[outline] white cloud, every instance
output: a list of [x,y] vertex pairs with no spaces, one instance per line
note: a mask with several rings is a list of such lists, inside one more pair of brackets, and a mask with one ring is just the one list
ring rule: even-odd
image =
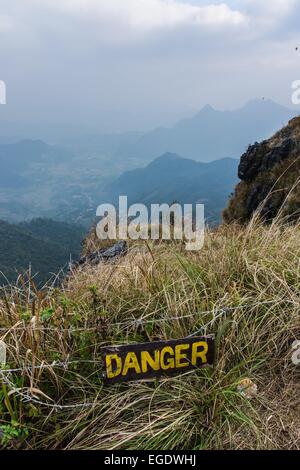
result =
[[[77,125],[80,118],[84,122],[92,121],[108,129],[140,129],[145,126],[163,124],[161,117],[174,108],[174,104],[180,102],[184,106],[199,108],[208,101],[218,107],[234,107],[254,96],[281,97],[282,102],[290,103],[290,83],[299,77],[299,53],[294,50],[299,43],[299,25],[300,17],[299,0],[11,0],[1,4],[0,31],[1,78],[5,78],[14,97],[5,108],[6,113],[11,112],[10,120],[18,119],[21,113],[37,121],[42,117],[55,120],[58,113]],[[130,123],[126,113],[135,113],[140,117]],[[111,118],[110,125],[106,110],[112,110]]]
[[0,34],[10,32],[13,28],[13,23],[11,18],[7,15],[0,15]]
[[246,16],[239,11],[231,9],[228,4],[224,3],[217,5],[213,4],[209,4],[205,6],[198,6],[187,3],[182,3],[177,0],[59,0],[55,1],[46,0],[43,4],[47,3],[48,7],[83,17],[92,19],[101,23],[108,22],[142,32],[147,32],[159,29],[170,29],[182,26],[215,27],[243,25],[247,20]]
[[297,4],[297,0],[263,0],[265,1],[259,0],[247,0],[248,5],[261,14],[269,13],[271,17],[283,16],[291,13]]
[[265,26],[266,29],[274,28],[280,24],[283,24],[287,17],[291,16],[295,12],[297,5],[298,0],[240,0],[242,10],[246,10],[254,23],[255,21],[257,25]]

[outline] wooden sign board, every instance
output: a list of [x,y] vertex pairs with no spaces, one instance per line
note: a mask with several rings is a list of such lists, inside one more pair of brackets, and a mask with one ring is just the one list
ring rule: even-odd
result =
[[108,383],[112,383],[124,381],[139,380],[157,377],[164,375],[174,375],[214,364],[214,336],[206,336],[204,337],[191,337],[180,340],[161,341],[155,342],[134,344],[123,346],[111,346],[102,348],[103,359],[105,367],[104,377]]

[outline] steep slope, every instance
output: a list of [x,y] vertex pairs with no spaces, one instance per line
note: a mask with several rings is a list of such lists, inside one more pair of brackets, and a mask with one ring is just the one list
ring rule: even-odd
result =
[[[0,431],[6,438],[2,444],[9,448],[29,450],[78,450],[82,449],[127,451],[162,449],[166,451],[199,449],[204,450],[256,449],[269,450],[300,450],[299,433],[300,426],[299,399],[300,388],[298,359],[299,317],[299,278],[300,232],[297,226],[282,227],[275,224],[271,228],[253,224],[248,228],[227,225],[207,232],[203,248],[195,252],[186,251],[181,243],[139,243],[123,257],[113,263],[88,264],[73,271],[62,289],[47,289],[36,295],[26,285],[0,291],[0,325],[7,348],[7,367],[18,371],[4,374],[6,387],[0,397]],[[216,337],[215,366],[172,376],[163,375],[157,379],[112,385],[104,380],[103,346],[125,345],[185,338],[190,335],[197,337],[204,333]],[[12,414],[18,417],[17,423],[11,419]],[[255,384],[254,393],[248,395]]]
[[197,114],[189,119],[182,120],[172,128],[159,128],[143,136],[134,144],[122,149],[122,153],[131,157],[139,157],[144,160],[149,161],[157,156],[166,152],[173,152],[195,160],[210,161],[227,157],[238,158],[248,145],[257,140],[268,138],[278,129],[288,122],[296,113],[269,100],[253,100],[240,109],[229,111],[218,111],[207,105]]
[[182,204],[193,203],[204,203],[205,205],[207,219],[213,222],[218,221],[221,211],[227,203],[227,199],[237,182],[237,160],[228,158],[208,163],[202,163],[182,158],[175,154],[167,153],[153,161],[147,167],[124,173],[119,179],[109,186],[110,200],[116,204],[119,195],[127,195],[129,203],[143,203],[147,205],[154,203],[171,203],[176,201]]
[[291,120],[289,124],[271,138],[260,143],[256,143],[248,148],[247,152],[242,155],[238,171],[239,176],[242,182],[237,185],[234,195],[224,213],[225,222],[238,221],[243,223],[248,221],[259,207],[261,217],[267,220],[274,219],[279,213],[291,220],[297,220],[300,215],[300,116]]
[[57,273],[69,260],[71,256],[75,259],[79,256],[81,249],[80,243],[84,235],[85,231],[80,227],[44,219],[38,219],[31,222],[18,225],[14,225],[0,220],[0,235],[1,239],[0,256],[0,285],[15,281],[18,274],[28,270],[29,266],[36,282],[40,284],[44,283],[50,278],[52,273]]

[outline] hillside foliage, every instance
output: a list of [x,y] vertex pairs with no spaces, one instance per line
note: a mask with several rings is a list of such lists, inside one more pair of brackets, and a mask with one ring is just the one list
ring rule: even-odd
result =
[[[31,283],[3,289],[0,307],[0,337],[7,345],[7,368],[20,369],[14,372],[2,372],[2,390],[0,394],[0,428],[3,446],[7,448],[42,449],[248,449],[299,449],[299,368],[292,361],[292,347],[300,332],[300,275],[299,271],[300,241],[299,226],[284,226],[278,222],[266,227],[253,220],[247,227],[226,226],[206,232],[204,248],[198,252],[187,252],[180,243],[141,243],[131,246],[129,253],[114,263],[83,267],[74,271],[61,289],[36,290]],[[106,386],[102,379],[101,346],[183,338],[192,334],[215,334],[217,352],[214,368],[203,369],[178,376]],[[258,386],[257,394],[251,401],[240,394],[237,387],[242,379],[250,380]]]
[[49,219],[35,219],[30,222],[25,222],[18,224],[10,224],[0,220],[0,235],[1,239],[0,252],[0,285],[4,285],[11,282],[15,282],[19,274],[26,272],[29,268],[36,284],[40,286],[45,283],[55,274],[56,275],[71,259],[77,259],[81,251],[81,242],[86,231],[81,227],[53,221]]

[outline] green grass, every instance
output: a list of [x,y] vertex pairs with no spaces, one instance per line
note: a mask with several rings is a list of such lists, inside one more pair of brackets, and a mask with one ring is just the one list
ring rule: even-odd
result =
[[[291,361],[291,344],[300,336],[300,226],[283,226],[277,223],[265,228],[253,220],[248,227],[226,226],[207,232],[204,248],[198,252],[187,252],[180,243],[137,244],[131,247],[129,254],[115,263],[78,269],[61,289],[36,290],[30,282],[2,290],[0,308],[0,327],[8,330],[0,333],[8,348],[8,367],[18,367],[51,364],[52,360],[73,361],[68,368],[50,366],[42,370],[25,371],[6,375],[9,380],[0,393],[0,428],[5,429],[5,447],[65,449],[254,449],[299,448],[299,370]],[[209,323],[205,333],[216,335],[217,354],[215,367],[178,376],[116,385],[104,385],[101,376],[100,348],[104,345],[182,338],[199,330]],[[258,395],[250,401],[236,392],[239,380],[249,377],[258,387]],[[50,406],[20,400],[19,393],[23,393]],[[53,404],[79,406],[58,410],[53,409]],[[137,324],[134,319],[143,319],[144,324]]]

